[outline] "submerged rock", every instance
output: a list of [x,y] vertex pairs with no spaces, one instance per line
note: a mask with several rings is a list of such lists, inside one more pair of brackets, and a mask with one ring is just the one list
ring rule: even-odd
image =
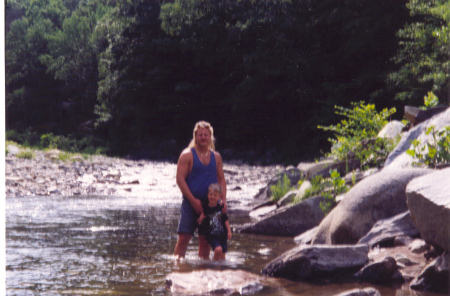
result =
[[262,277],[242,270],[226,270],[222,271],[212,270],[203,270],[186,273],[171,273],[166,278],[166,289],[175,294],[197,295],[200,294],[229,294],[238,293],[242,295],[253,294],[263,289],[263,281]]
[[345,291],[334,296],[381,296],[380,292],[374,288],[368,287],[370,288],[360,289],[355,289],[347,291]]
[[418,277],[412,282],[410,286],[412,289],[433,292],[446,294],[447,296],[450,291],[450,254],[447,252],[434,260],[426,266]]
[[368,257],[369,247],[362,245],[357,246],[353,245],[338,246],[322,245],[311,246],[307,245],[302,245],[287,252],[270,262],[261,272],[266,275],[294,280],[317,281],[321,281],[332,278],[335,280],[352,274],[358,270],[368,262]]
[[375,262],[371,263],[364,267],[358,272],[355,275],[358,279],[372,283],[385,284],[390,283],[394,281],[399,280],[403,281],[401,275],[398,277],[393,276],[398,272],[398,268],[396,260],[392,257],[388,256],[382,260]]

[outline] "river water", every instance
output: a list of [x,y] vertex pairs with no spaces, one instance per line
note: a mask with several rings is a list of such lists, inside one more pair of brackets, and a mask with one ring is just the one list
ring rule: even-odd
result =
[[[165,288],[165,277],[172,272],[186,272],[205,269],[240,269],[260,274],[262,268],[273,259],[295,245],[293,238],[284,238],[234,233],[233,239],[229,241],[229,251],[225,262],[217,263],[197,259],[197,245],[195,239],[189,245],[185,260],[175,261],[172,254],[177,238],[176,231],[181,200],[176,186],[166,187],[154,190],[152,195],[147,197],[117,196],[50,196],[6,197],[6,295],[171,295]],[[415,295],[424,296],[433,294],[412,292],[406,287],[396,289],[366,284],[346,284],[320,286],[281,280],[276,280],[276,285],[258,292],[257,295],[334,295],[340,292],[354,288],[375,287],[384,295]],[[250,200],[260,184],[252,186],[241,186],[240,190],[229,191],[230,211],[230,221],[233,228],[251,220],[246,215],[233,214],[233,202],[242,204],[242,200]]]

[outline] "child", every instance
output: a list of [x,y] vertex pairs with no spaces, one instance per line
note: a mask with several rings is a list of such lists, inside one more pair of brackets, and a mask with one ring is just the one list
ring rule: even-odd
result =
[[217,261],[220,260],[225,260],[225,254],[227,251],[227,239],[231,239],[232,236],[227,214],[223,214],[222,211],[223,205],[219,201],[222,191],[222,187],[218,184],[214,183],[209,186],[208,191],[208,203],[203,205],[203,209],[204,213],[198,218],[197,222],[205,231],[207,240],[214,251],[213,259]]

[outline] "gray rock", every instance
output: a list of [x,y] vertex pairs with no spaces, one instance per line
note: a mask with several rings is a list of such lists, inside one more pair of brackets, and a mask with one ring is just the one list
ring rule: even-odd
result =
[[430,126],[435,126],[437,131],[446,126],[450,126],[450,108],[445,111],[423,122],[411,129],[402,136],[402,138],[396,147],[388,156],[383,167],[388,168],[402,168],[411,167],[413,162],[416,161],[412,157],[406,154],[406,150],[410,149],[412,140],[416,139],[420,140],[423,144],[427,143],[432,140],[432,135],[426,135],[425,132]]
[[280,207],[285,206],[289,204],[292,204],[294,200],[297,195],[297,190],[292,190],[294,191],[290,191],[283,196],[277,203],[277,207]]
[[387,219],[403,212],[407,211],[405,189],[410,180],[416,177],[430,173],[432,170],[423,169],[383,170],[366,178],[357,184],[347,193],[345,198],[326,216],[320,224],[317,232],[312,242],[314,244],[354,244],[369,231],[378,220]]
[[16,147],[18,146],[13,145],[9,145],[6,147],[8,152],[8,156],[13,156],[17,155],[20,151],[20,148]]
[[301,200],[306,191],[307,190],[312,187],[311,183],[307,180],[305,180],[300,187],[297,192],[295,199]]
[[298,244],[310,244],[317,231],[318,227],[318,226],[306,231],[299,235],[294,238],[294,242]]
[[358,244],[367,244],[372,247],[376,245],[384,244],[388,243],[392,246],[396,237],[399,236],[405,236],[414,237],[419,235],[419,232],[414,225],[409,211],[405,212],[390,218],[377,221],[370,231],[363,237],[358,241]]
[[430,249],[431,246],[421,239],[416,239],[411,242],[408,247],[411,251],[411,252],[419,254],[420,253],[422,253]]
[[396,236],[394,240],[394,246],[408,246],[414,239],[414,238],[406,236]]
[[343,161],[339,162],[335,162],[332,160],[326,160],[315,164],[308,168],[306,172],[306,179],[309,180],[318,175],[320,175],[325,178],[330,177],[330,170],[334,170],[338,171],[342,175],[346,175],[347,171],[351,171],[359,168],[362,165],[358,159],[349,159],[347,162]]
[[406,189],[407,201],[408,206],[411,212],[411,216],[421,235],[422,239],[430,243],[435,244],[448,251],[450,250],[450,168],[448,168],[414,180],[409,183]]
[[382,138],[393,139],[397,137],[401,133],[404,126],[404,124],[399,121],[395,120],[392,120],[383,127],[379,132],[377,136],[378,138]]
[[326,199],[318,195],[317,197],[310,198],[298,204],[281,208],[273,213],[269,213],[269,215],[264,217],[259,221],[253,224],[244,227],[238,230],[239,232],[279,236],[295,236],[318,225],[325,215],[320,208],[320,203]]
[[347,276],[358,270],[368,262],[368,257],[369,247],[362,245],[357,246],[353,245],[337,246],[322,245],[316,246],[301,245],[287,252],[270,262],[261,272],[265,275],[284,278],[294,280],[309,280],[307,281],[321,280],[333,278],[335,281],[339,278]]
[[374,288],[370,287],[369,288],[361,289],[355,289],[347,291],[342,292],[334,296],[381,296],[380,292]]
[[403,255],[397,255],[395,259],[398,265],[399,264],[403,264],[405,266],[409,266],[416,265],[419,263],[413,261],[407,257]]
[[412,106],[408,106],[408,105],[404,107],[404,115],[407,120],[411,122],[411,124],[416,125],[444,111],[449,107],[447,106],[437,106],[429,109],[423,110],[419,108]]
[[283,180],[285,174],[288,177],[292,186],[296,185],[301,178],[302,178],[302,174],[300,170],[296,168],[292,168],[283,171],[279,173],[273,178],[269,181],[267,186],[263,188],[256,194],[254,198],[257,199],[270,199],[272,195],[271,188],[273,186],[278,184],[278,182]]
[[171,273],[166,278],[166,289],[177,295],[206,295],[224,294],[229,295],[234,293],[245,294],[255,293],[259,291],[263,288],[262,281],[263,281],[262,277],[242,270],[226,270],[222,271],[216,270],[203,270],[199,271],[194,271],[187,273]]
[[447,252],[442,255],[431,262],[426,266],[418,277],[414,279],[410,286],[411,289],[431,292],[440,293],[447,295],[450,293],[450,254]]
[[388,283],[392,282],[392,278],[398,270],[397,261],[393,258],[389,256],[383,259],[383,260],[376,262],[371,263],[364,267],[358,272],[355,275],[355,277],[363,281],[366,281],[372,283]]

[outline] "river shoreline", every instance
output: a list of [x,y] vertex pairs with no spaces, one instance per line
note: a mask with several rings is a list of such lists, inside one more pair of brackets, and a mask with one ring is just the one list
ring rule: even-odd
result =
[[[172,198],[180,195],[175,179],[176,173],[176,164],[162,161],[140,160],[134,160],[96,155],[90,156],[87,160],[76,156],[72,160],[62,161],[55,156],[59,151],[47,151],[33,150],[35,157],[32,159],[18,158],[14,153],[10,153],[5,160],[5,189],[6,197],[36,196],[46,196],[112,195],[130,197],[151,197],[156,190],[160,196],[162,187],[163,195]],[[237,163],[230,163],[224,162],[224,169],[228,190],[228,200],[234,200],[240,203],[250,202],[260,188],[266,187],[268,181],[275,176],[277,172],[283,170],[283,166],[254,166]]]

